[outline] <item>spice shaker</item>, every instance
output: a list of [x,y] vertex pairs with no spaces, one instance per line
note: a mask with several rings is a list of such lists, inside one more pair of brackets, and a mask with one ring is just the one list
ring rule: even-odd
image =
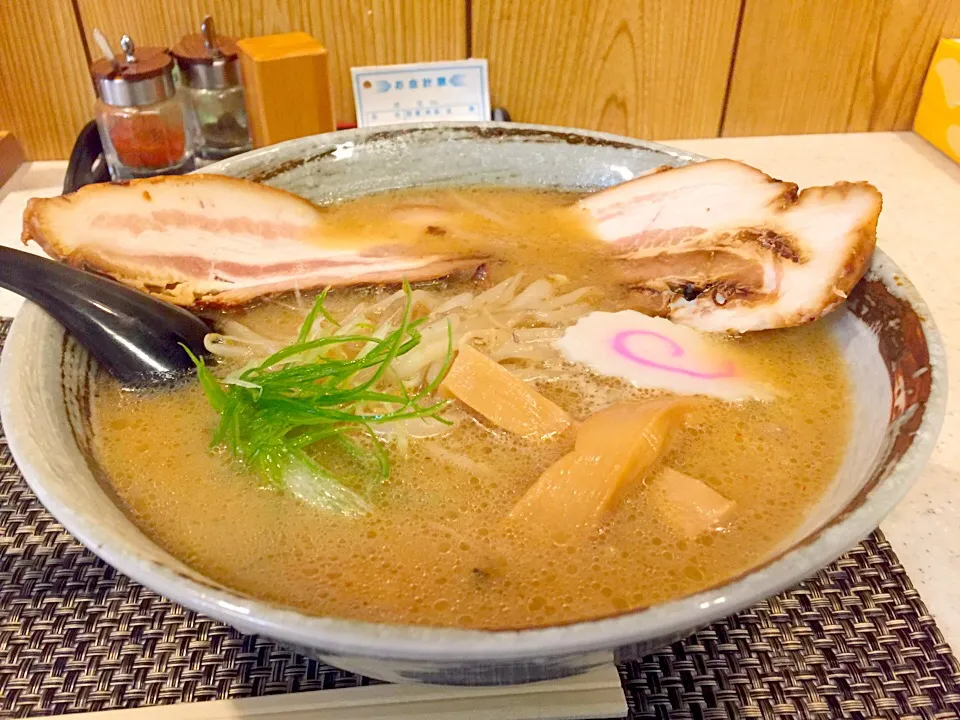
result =
[[208,15],[201,25],[201,33],[184,36],[173,50],[180,73],[180,81],[183,87],[187,111],[196,129],[196,153],[201,162],[219,160],[251,149],[236,43],[233,38],[216,35],[212,18]]
[[[91,64],[91,73],[97,89],[96,120],[111,176],[115,181],[165,174],[180,174],[194,169],[191,129],[185,121],[183,108],[178,98],[173,78],[173,59],[166,49],[158,47],[136,48],[130,37],[125,34],[121,40],[122,55],[109,54]],[[98,42],[108,50],[109,46],[97,30]]]

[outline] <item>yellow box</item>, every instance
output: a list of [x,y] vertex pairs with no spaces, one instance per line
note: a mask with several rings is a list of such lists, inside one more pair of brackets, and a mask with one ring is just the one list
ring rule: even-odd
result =
[[939,43],[927,74],[914,124],[914,131],[920,135],[955,161],[960,162],[960,39],[943,39]]
[[281,34],[242,39],[237,42],[250,132],[255,148],[292,139],[336,130],[330,73],[327,50],[313,37],[301,31]]

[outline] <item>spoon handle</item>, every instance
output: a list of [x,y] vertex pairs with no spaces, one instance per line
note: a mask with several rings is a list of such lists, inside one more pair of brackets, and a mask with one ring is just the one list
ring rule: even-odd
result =
[[24,297],[47,311],[124,385],[138,387],[160,383],[193,370],[193,365],[180,343],[199,356],[207,354],[202,341],[209,327],[192,313],[109,279],[22,251],[0,247],[0,286]]

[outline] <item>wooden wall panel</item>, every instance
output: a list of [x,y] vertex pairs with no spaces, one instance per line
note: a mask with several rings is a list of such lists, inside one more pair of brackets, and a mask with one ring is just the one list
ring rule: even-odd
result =
[[936,42],[943,34],[960,33],[960,0],[950,0],[746,0],[723,131],[726,136],[910,129],[923,82]]
[[79,0],[82,22],[94,55],[99,55],[92,43],[92,29],[98,26],[116,46],[122,33],[127,32],[138,43],[172,45],[184,34],[197,31],[204,14],[212,14],[221,33],[239,36],[251,36],[301,30],[316,36],[330,51],[338,122],[355,122],[355,115],[349,70],[351,66],[465,58],[466,48],[465,0],[270,0]]
[[[129,32],[142,44],[171,44],[183,33],[194,29],[205,12],[213,13],[224,32],[248,36],[303,28],[330,46],[339,121],[354,121],[349,66],[465,57],[469,26],[474,56],[489,58],[494,101],[508,108],[516,120],[578,126],[654,138],[727,135],[905,129],[911,124],[923,77],[938,36],[960,36],[960,0],[741,0],[669,0],[255,0],[76,0],[87,39],[97,25],[116,43],[121,32]],[[76,24],[71,0],[0,0],[0,130],[13,130],[30,159],[66,158],[79,127],[91,116],[92,96],[81,33]],[[41,50],[51,36],[57,43],[56,53]],[[743,13],[738,45],[734,47],[740,7]],[[723,115],[728,74],[731,81]]]
[[711,137],[718,134],[741,0],[480,0],[472,0],[472,53],[488,59],[494,104],[506,107],[515,121],[568,125],[648,138]]
[[29,160],[67,158],[80,128],[93,116],[94,94],[87,70],[87,63],[70,0],[0,0],[0,130],[13,131]]

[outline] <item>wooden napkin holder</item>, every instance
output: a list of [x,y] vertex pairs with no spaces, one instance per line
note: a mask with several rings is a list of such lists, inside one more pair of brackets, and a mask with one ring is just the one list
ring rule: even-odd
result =
[[328,52],[316,39],[304,32],[292,32],[281,34],[242,39],[237,42],[250,132],[255,148],[301,137],[336,130]]
[[7,131],[0,131],[0,188],[10,179],[25,159],[23,151],[21,147],[13,134]]

